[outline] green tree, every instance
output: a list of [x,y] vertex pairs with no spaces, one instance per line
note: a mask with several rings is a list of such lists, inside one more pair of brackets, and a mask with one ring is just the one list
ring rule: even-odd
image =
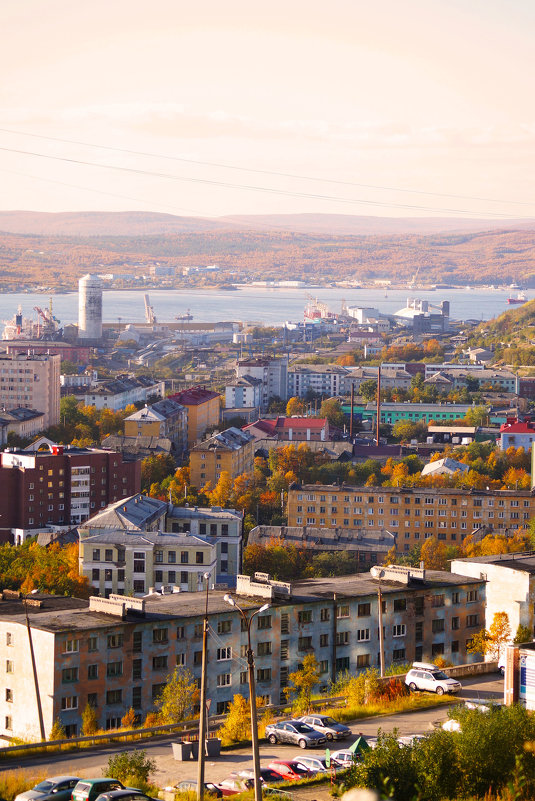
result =
[[112,776],[127,785],[132,784],[136,787],[139,783],[144,784],[148,782],[150,774],[156,769],[156,764],[155,760],[148,758],[145,750],[123,751],[113,756],[109,757],[107,767],[103,769],[103,776]]
[[376,399],[377,391],[377,381],[370,379],[362,382],[359,387],[358,393],[365,401],[370,402]]
[[325,399],[322,403],[319,414],[321,418],[326,417],[330,424],[339,428],[343,428],[345,420],[345,416],[342,410],[341,402],[335,398]]
[[197,687],[193,676],[189,670],[177,666],[168,677],[166,685],[156,702],[156,706],[159,710],[159,716],[163,724],[172,724],[184,720],[192,711],[198,695]]
[[306,712],[310,709],[311,697],[313,688],[319,684],[321,676],[318,663],[314,654],[308,654],[304,656],[302,667],[296,671],[289,674],[289,680],[294,687],[287,687],[289,696],[292,694],[297,695],[297,700],[300,708]]
[[85,737],[96,733],[98,729],[98,719],[97,712],[94,706],[88,703],[87,703],[82,713],[82,733]]
[[49,740],[52,741],[66,739],[66,734],[65,729],[60,719],[58,717],[54,722],[49,736]]
[[519,623],[513,642],[515,644],[521,644],[525,643],[532,642],[532,636],[530,628]]

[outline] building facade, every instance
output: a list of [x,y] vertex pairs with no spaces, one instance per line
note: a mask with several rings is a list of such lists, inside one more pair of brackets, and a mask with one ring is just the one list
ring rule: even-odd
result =
[[331,397],[346,394],[346,380],[349,374],[345,368],[335,365],[308,365],[304,364],[288,368],[288,397],[305,397],[309,393]]
[[232,427],[196,445],[190,452],[190,479],[193,486],[201,489],[208,481],[214,487],[218,482],[222,472],[228,472],[232,480],[244,473],[252,475],[254,464],[254,448],[255,438],[246,431]]
[[288,397],[288,368],[286,360],[280,359],[256,358],[250,358],[237,361],[236,374],[238,378],[248,376],[262,380],[262,386],[263,384],[261,409],[264,411],[268,409],[269,401],[272,397],[278,397],[286,401]]
[[[140,599],[118,595],[92,599],[81,608],[42,608],[29,612],[46,733],[50,733],[54,720],[60,720],[68,735],[80,734],[82,712],[88,703],[96,708],[99,726],[110,729],[119,726],[121,717],[132,707],[141,721],[153,707],[175,665],[186,667],[200,685],[203,623],[205,604],[203,593],[156,593]],[[354,673],[379,664],[378,615],[378,581],[368,573],[331,579],[309,579],[290,584],[269,581],[269,576],[238,577],[237,602],[249,615],[268,602],[271,608],[256,617],[251,629],[258,695],[266,703],[279,703],[292,671],[296,670],[306,654],[315,653],[324,683],[347,671]],[[443,656],[456,665],[475,659],[466,652],[466,643],[481,626],[484,614],[485,581],[443,572],[387,568],[381,580],[385,665]],[[35,739],[39,736],[25,616],[22,605],[8,609],[0,602],[0,660],[9,667],[0,673],[0,735]],[[248,695],[246,662],[247,634],[241,625],[239,613],[224,601],[224,591],[209,591],[209,664],[207,692],[214,713],[223,713],[237,692]]]
[[21,407],[36,410],[43,413],[43,428],[58,424],[60,420],[60,369],[61,357],[57,355],[36,355],[27,353],[10,356],[4,355],[0,356],[0,409],[8,410]]
[[510,447],[518,448],[522,447],[527,451],[531,450],[532,446],[535,441],[535,426],[529,417],[524,420],[519,420],[515,417],[509,418],[508,416],[507,422],[501,425],[500,430],[500,450],[506,450]]
[[225,387],[225,408],[230,409],[239,409],[243,408],[248,409],[256,408],[259,410],[262,404],[263,387],[263,383],[261,379],[246,375],[238,378],[230,384]]
[[221,403],[219,394],[203,387],[198,386],[174,394],[168,397],[187,408],[187,435],[188,449],[191,449],[210,427],[219,425]]
[[186,407],[171,399],[165,398],[149,406],[146,406],[126,418],[124,422],[124,436],[136,436],[168,438],[173,444],[176,455],[183,454],[187,449],[187,411]]
[[107,408],[116,411],[123,409],[132,404],[147,401],[152,398],[163,398],[165,394],[165,382],[156,382],[147,376],[131,377],[124,376],[108,381],[100,382],[84,394],[84,404],[99,409]]
[[355,487],[350,486],[292,485],[288,493],[288,526],[337,527],[359,529],[386,529],[396,535],[397,551],[407,551],[431,536],[452,544],[458,543],[475,529],[485,527],[490,531],[504,532],[526,526],[535,513],[535,498],[530,491],[498,490],[466,490],[450,488],[433,489],[428,488]]

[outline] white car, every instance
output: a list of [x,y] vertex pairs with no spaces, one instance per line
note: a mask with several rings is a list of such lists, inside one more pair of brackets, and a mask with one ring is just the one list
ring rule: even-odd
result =
[[310,771],[316,773],[327,772],[328,768],[326,767],[325,760],[321,758],[317,757],[305,756],[299,754],[292,757],[291,759],[296,762],[302,765]]
[[361,758],[359,753],[355,753],[347,750],[340,750],[332,753],[330,757],[332,761],[336,766],[344,768],[348,768]]
[[435,692],[439,695],[446,693],[458,693],[462,688],[461,683],[455,679],[449,677],[436,666],[432,664],[424,663],[413,663],[413,665],[406,675],[405,680],[405,684],[413,691],[419,690],[431,692]]

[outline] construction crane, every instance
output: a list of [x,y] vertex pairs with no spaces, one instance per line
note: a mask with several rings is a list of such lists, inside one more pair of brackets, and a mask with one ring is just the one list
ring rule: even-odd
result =
[[150,304],[149,296],[146,292],[144,295],[145,311],[146,322],[150,325],[154,325],[156,322],[156,318],[153,307]]

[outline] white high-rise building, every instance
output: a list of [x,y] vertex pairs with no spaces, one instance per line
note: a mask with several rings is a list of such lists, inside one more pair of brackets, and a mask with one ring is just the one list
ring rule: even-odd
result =
[[80,339],[100,340],[102,336],[102,280],[96,275],[87,274],[79,280],[79,308],[78,335]]

